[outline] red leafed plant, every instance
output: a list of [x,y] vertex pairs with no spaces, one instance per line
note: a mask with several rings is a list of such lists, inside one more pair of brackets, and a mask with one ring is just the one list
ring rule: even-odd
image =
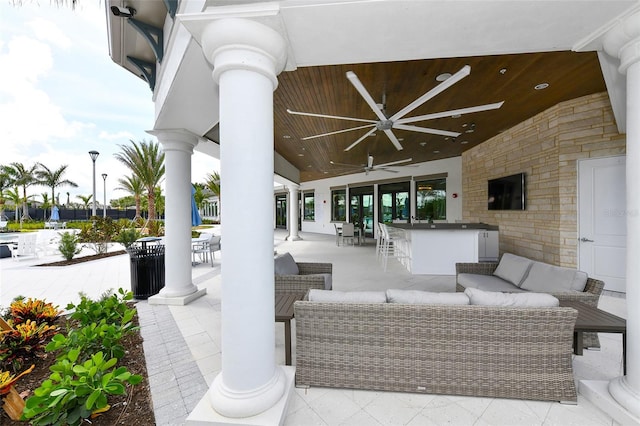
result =
[[46,323],[47,324],[53,324],[63,312],[56,306],[42,300],[29,298],[30,299],[19,299],[12,302],[9,308],[12,321],[13,319],[13,324],[19,324],[24,323],[29,320],[36,322],[38,324]]

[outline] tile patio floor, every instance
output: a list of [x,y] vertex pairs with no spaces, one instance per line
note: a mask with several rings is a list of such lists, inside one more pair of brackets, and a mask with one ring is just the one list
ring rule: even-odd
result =
[[[285,425],[479,425],[617,425],[614,421],[580,395],[576,405],[531,401],[312,388],[295,390],[291,397]],[[207,295],[186,306],[159,306],[140,301],[137,305],[139,313],[157,425],[180,425],[206,392],[210,383],[220,370],[220,271],[221,257],[219,251],[213,265],[201,264],[193,267],[193,281],[198,287],[207,289]],[[0,259],[0,306],[7,306],[15,296],[42,298],[63,308],[69,302],[79,302],[79,291],[96,298],[111,288],[130,288],[129,258],[125,255],[67,267],[31,267],[36,264],[53,261],[60,257],[51,256],[34,260],[14,261],[10,258]],[[276,230],[274,243],[278,253],[291,252],[296,260],[333,262],[333,285],[335,290],[350,290],[400,288],[446,291],[454,291],[455,276],[412,276],[396,261],[390,260],[386,274],[376,260],[374,243],[353,247],[336,247],[335,236],[301,233],[302,241],[286,242],[284,230]],[[616,334],[600,334],[602,349],[598,351],[586,351],[584,356],[574,358],[574,374],[576,379],[605,380],[621,375],[621,336]],[[601,296],[600,308],[626,318],[625,300],[612,294]],[[277,363],[284,364],[284,324],[275,322]],[[292,325],[294,364],[295,360],[295,320]]]

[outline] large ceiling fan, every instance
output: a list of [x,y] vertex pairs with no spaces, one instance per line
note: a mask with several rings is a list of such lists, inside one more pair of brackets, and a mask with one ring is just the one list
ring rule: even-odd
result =
[[348,71],[346,76],[379,119],[375,120],[311,113],[294,111],[287,109],[288,114],[352,121],[364,122],[369,124],[341,130],[305,137],[301,140],[306,140],[358,130],[370,128],[367,132],[345,149],[346,152],[350,150],[379,129],[384,132],[398,151],[404,149],[391,129],[397,129],[453,137],[458,137],[460,133],[456,132],[416,126],[408,124],[416,122],[496,109],[501,107],[504,101],[495,103],[476,106],[412,117],[403,118],[409,113],[464,78],[469,75],[471,69],[469,65],[465,65],[457,72],[436,86],[396,113],[391,116],[387,116],[382,108],[375,102],[354,72]]
[[[398,171],[390,168],[391,166],[395,166],[412,161],[412,158],[409,158],[386,163],[382,164],[374,165],[374,157],[371,155],[367,155],[367,164],[361,165],[342,163],[331,161],[330,160],[330,164],[342,167],[357,169],[362,169],[367,176],[371,171],[380,170],[388,172],[397,173]],[[346,173],[353,173],[353,171],[350,171]]]

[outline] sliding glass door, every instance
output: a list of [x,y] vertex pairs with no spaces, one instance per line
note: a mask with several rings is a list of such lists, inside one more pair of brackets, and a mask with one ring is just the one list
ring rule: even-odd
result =
[[397,183],[379,185],[379,221],[385,223],[402,222],[404,223],[409,221],[410,217],[410,182],[399,182]]
[[364,230],[364,235],[368,237],[373,237],[374,206],[373,187],[368,187],[350,188],[349,192],[350,198],[350,221],[360,227]]

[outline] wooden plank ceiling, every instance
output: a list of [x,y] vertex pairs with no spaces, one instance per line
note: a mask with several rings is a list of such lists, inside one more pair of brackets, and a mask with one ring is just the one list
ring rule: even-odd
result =
[[[399,62],[311,67],[283,73],[279,77],[279,85],[274,94],[275,150],[301,171],[301,182],[363,171],[330,163],[334,162],[365,165],[369,153],[377,164],[410,158],[414,163],[459,156],[463,152],[560,102],[606,90],[596,53],[551,52],[543,53],[423,60]],[[456,138],[392,129],[404,149],[398,152],[383,131],[378,131],[346,153],[344,149],[366,133],[368,129],[357,130],[306,140],[302,138],[363,125],[368,123],[288,114],[287,110],[375,120],[376,116],[346,77],[347,71],[353,71],[377,103],[386,100],[385,115],[391,116],[437,85],[436,77],[443,73],[453,74],[466,65],[471,67],[471,74],[405,116],[409,117],[505,101],[500,109],[413,123],[417,126],[460,132]],[[545,90],[534,90],[535,86],[544,83],[549,85]]]

